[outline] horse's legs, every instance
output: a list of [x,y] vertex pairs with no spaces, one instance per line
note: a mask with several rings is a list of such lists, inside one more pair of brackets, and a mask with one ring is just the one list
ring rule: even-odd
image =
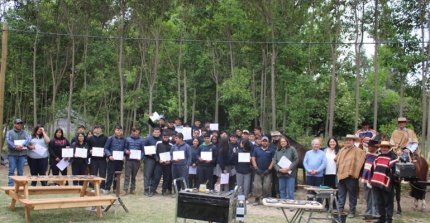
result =
[[424,198],[422,201],[422,209],[420,210],[424,211],[426,208],[426,202]]
[[394,186],[396,198],[397,204],[397,214],[401,214],[402,211],[400,202],[401,196],[401,185],[400,178],[398,182],[394,182]]

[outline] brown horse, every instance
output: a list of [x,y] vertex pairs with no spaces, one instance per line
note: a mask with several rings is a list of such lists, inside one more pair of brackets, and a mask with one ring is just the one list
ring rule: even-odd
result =
[[426,192],[426,186],[427,182],[428,170],[429,167],[427,162],[422,156],[416,155],[415,158],[414,165],[415,163],[416,173],[416,179],[411,180],[410,183],[411,188],[410,195],[415,199],[414,201],[415,209],[422,211],[426,208],[425,198]]

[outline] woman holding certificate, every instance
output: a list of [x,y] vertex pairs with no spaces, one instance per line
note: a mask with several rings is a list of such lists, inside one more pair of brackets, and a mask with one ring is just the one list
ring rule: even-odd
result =
[[[72,174],[75,175],[85,175],[86,170],[88,165],[89,145],[86,141],[84,133],[77,133],[77,138],[76,142],[73,143],[73,149],[74,157],[72,160]],[[83,181],[73,181],[74,186],[75,185],[83,185]]]
[[282,136],[279,141],[277,150],[275,153],[273,160],[273,164],[278,176],[279,184],[279,191],[281,199],[289,199],[294,200],[295,184],[295,178],[297,171],[298,162],[299,162],[297,151],[294,147],[290,146],[286,137]]
[[245,195],[245,198],[247,198],[250,191],[251,181],[251,176],[252,170],[251,165],[251,161],[252,143],[247,140],[243,140],[240,142],[240,146],[237,152],[234,152],[233,157],[234,163],[235,161],[236,177],[236,182],[238,187],[239,185],[240,189],[240,193],[241,195]]
[[[45,132],[43,126],[37,124],[33,132],[31,141],[30,142],[27,160],[30,168],[30,172],[32,176],[37,176],[46,175],[48,167],[48,145],[50,141],[49,136]],[[44,181],[41,181],[42,186],[46,186],[48,182]],[[34,181],[30,184],[33,186],[37,186],[37,181]]]
[[[54,175],[59,175],[60,170],[57,166],[58,163],[63,159],[62,153],[63,148],[69,147],[70,145],[69,141],[64,137],[63,130],[59,128],[55,130],[54,137],[50,142],[49,144],[50,162],[52,173]],[[62,175],[67,175],[67,168],[64,168],[61,172]],[[68,160],[68,158],[64,158],[66,160]]]

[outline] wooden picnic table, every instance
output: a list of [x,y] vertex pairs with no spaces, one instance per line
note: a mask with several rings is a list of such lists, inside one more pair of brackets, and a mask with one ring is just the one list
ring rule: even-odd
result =
[[[101,196],[100,189],[100,185],[104,178],[90,175],[69,175],[65,176],[9,176],[14,182],[14,187],[2,187],[6,194],[12,198],[10,209],[14,211],[17,201],[23,204],[25,208],[25,214],[26,222],[30,223],[30,211],[33,210],[54,209],[61,208],[86,207],[96,206],[97,216],[102,218],[102,213],[101,206],[111,204],[117,199],[112,196]],[[79,194],[79,197],[43,198],[30,198],[30,195],[37,194],[41,195],[48,194],[62,194],[64,193]],[[29,184],[34,181],[51,181],[56,183],[60,186],[29,186]],[[69,181],[83,181],[83,186],[63,186]],[[94,192],[87,191],[88,187],[91,182],[94,188]]]

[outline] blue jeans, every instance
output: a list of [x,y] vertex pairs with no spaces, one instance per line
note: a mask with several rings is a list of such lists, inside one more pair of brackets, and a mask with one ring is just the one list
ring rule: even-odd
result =
[[365,183],[364,185],[364,196],[366,200],[366,206],[365,213],[363,214],[370,216],[378,216],[379,214],[377,208],[377,204],[373,190],[367,187]]
[[[8,177],[9,176],[15,176],[15,169],[17,170],[18,174],[18,176],[23,176],[23,171],[25,163],[26,157],[27,156],[20,156],[12,155],[8,155],[9,167]],[[12,181],[9,177],[8,185],[11,186],[15,185],[14,184],[13,179]]]
[[278,177],[279,181],[280,198],[283,199],[289,199],[293,200],[294,199],[295,185],[295,177],[293,176],[280,176]]

